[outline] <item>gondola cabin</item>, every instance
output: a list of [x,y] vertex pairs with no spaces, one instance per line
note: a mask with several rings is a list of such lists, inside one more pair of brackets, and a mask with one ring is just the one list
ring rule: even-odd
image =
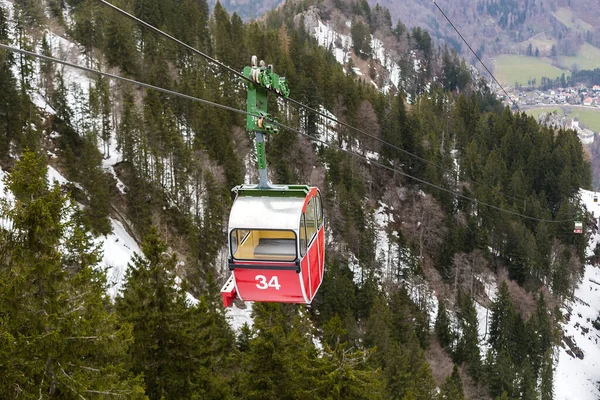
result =
[[593,202],[596,203],[598,202],[598,196],[599,195],[595,194],[593,196]]
[[579,234],[583,232],[583,223],[581,222],[575,222],[574,233],[579,233]]
[[232,274],[221,291],[225,307],[230,307],[233,301],[237,297],[244,301],[296,303],[310,304],[321,284],[324,272],[324,220],[320,192],[316,187],[302,186],[286,186],[284,190],[259,189],[255,186],[244,185],[234,188],[236,198],[231,210],[228,229],[228,241],[229,251],[228,264]]

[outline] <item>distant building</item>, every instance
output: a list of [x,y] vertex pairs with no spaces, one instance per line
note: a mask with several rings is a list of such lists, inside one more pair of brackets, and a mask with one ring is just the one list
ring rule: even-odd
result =
[[600,85],[594,85],[592,89],[594,93],[600,92]]
[[571,126],[570,128],[577,131],[579,128],[579,122],[577,117],[574,117],[571,122]]
[[582,129],[577,132],[579,138],[583,144],[590,144],[594,142],[594,132],[588,129]]
[[593,102],[593,99],[590,97],[586,97],[583,102],[583,105],[586,106],[591,106]]

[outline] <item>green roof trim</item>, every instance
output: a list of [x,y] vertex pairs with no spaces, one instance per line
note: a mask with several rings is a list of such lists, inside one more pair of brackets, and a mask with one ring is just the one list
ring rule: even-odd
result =
[[256,197],[306,197],[310,190],[310,187],[306,185],[278,185],[273,189],[262,189],[257,187],[257,185],[238,185],[231,190],[239,196]]

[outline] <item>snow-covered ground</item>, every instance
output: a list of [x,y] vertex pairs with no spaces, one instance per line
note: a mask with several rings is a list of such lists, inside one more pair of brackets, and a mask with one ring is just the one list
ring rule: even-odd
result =
[[112,233],[105,236],[96,238],[96,242],[102,245],[103,256],[101,264],[107,269],[107,281],[109,285],[109,294],[114,298],[122,288],[124,281],[127,267],[132,258],[135,253],[141,254],[141,251],[137,243],[127,232],[121,223],[111,218]]
[[234,303],[231,308],[226,309],[226,314],[229,320],[231,326],[237,334],[239,332],[241,327],[246,323],[249,327],[253,327],[253,320],[251,316],[253,302],[246,302],[245,304],[246,308],[244,309],[238,308]]
[[[326,49],[330,49],[337,61],[342,65],[348,63],[352,53],[353,41],[350,35],[345,35],[337,32],[319,19],[315,21],[310,21],[306,20],[308,30],[310,25],[316,23],[312,31],[312,35],[316,38],[318,44]],[[401,70],[399,64],[394,62],[385,48],[382,41],[372,35],[370,44],[373,56],[386,70],[389,81],[389,83],[382,88],[383,93],[388,91],[391,84],[397,88],[401,77]],[[356,75],[362,76],[365,74],[357,67],[352,67]],[[351,21],[347,21],[346,26],[351,28]]]
[[[586,265],[583,279],[575,291],[575,300],[563,310],[563,314],[570,314],[569,321],[563,325],[563,333],[565,337],[570,337],[575,344],[583,352],[583,360],[566,353],[570,349],[564,345],[558,348],[558,353],[554,383],[554,391],[556,400],[600,400],[600,343],[600,331],[593,327],[592,323],[600,316],[600,268],[590,265]],[[594,192],[581,190],[581,200],[590,212],[595,211],[597,216],[600,208],[599,203],[593,203]],[[600,239],[600,234],[595,234],[590,237],[587,251],[589,256]]]

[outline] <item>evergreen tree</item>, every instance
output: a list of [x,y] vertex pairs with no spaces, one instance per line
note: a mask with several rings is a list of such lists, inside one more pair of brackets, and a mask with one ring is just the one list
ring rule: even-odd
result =
[[441,387],[438,397],[439,400],[464,400],[464,397],[462,381],[458,372],[458,368],[455,363],[452,373],[446,379],[444,383]]
[[136,254],[128,269],[123,291],[116,300],[116,308],[121,320],[132,325],[134,342],[129,353],[129,365],[134,372],[143,374],[146,385],[146,393],[150,399],[173,398],[206,398],[223,399],[230,398],[230,392],[222,373],[227,354],[233,348],[233,335],[227,327],[223,316],[215,312],[210,312],[204,300],[192,307],[187,303],[185,290],[176,283],[175,269],[177,262],[175,256],[167,255],[167,245],[160,240],[157,231],[153,227],[146,237],[142,246],[143,255]]
[[511,332],[513,332],[515,313],[506,282],[502,282],[499,289],[498,294],[491,306],[491,310],[492,314],[490,323],[489,338],[488,340],[493,349],[497,352],[503,351],[508,354],[512,351]]
[[452,332],[450,328],[450,320],[445,306],[445,302],[443,299],[438,301],[438,312],[434,327],[435,334],[442,347],[448,350],[453,341],[453,337]]
[[104,37],[103,32],[103,20],[100,12],[98,3],[92,0],[85,0],[80,2],[75,7],[73,13],[73,23],[70,28],[70,33],[73,37],[83,48],[87,61],[88,67],[91,67],[93,49],[102,46]]
[[520,378],[521,378],[519,390],[522,400],[536,400],[539,398],[536,392],[536,382],[533,369],[529,358],[522,363],[523,365]]
[[297,308],[292,306],[273,303],[254,303],[253,308],[254,324],[252,329],[253,335],[248,344],[248,350],[242,354],[240,362],[241,368],[237,395],[249,400],[256,399],[265,400],[287,398],[319,398],[315,392],[313,368],[318,364],[317,353],[311,341],[311,336],[307,329],[309,325],[305,315],[298,312]]
[[83,147],[78,168],[80,182],[81,182],[88,195],[88,203],[84,213],[87,218],[90,225],[96,233],[105,235],[111,232],[112,228],[108,218],[111,209],[110,198],[110,189],[112,182],[102,168],[102,157],[97,147],[97,138],[93,135],[88,134],[83,139]]
[[458,308],[457,317],[461,333],[457,340],[455,351],[455,361],[459,363],[466,362],[468,373],[475,379],[481,378],[481,358],[478,345],[478,324],[477,315],[473,300],[470,296],[459,291],[458,296]]
[[26,151],[6,180],[7,187],[15,194],[16,201],[3,204],[1,220],[11,222],[10,230],[0,227],[0,290],[7,295],[0,297],[0,340],[3,344],[0,353],[0,397],[57,398],[71,399],[100,396],[120,396],[134,399],[145,398],[141,378],[130,375],[121,365],[132,337],[130,324],[118,326],[115,316],[109,312],[110,305],[105,290],[105,277],[97,265],[101,257],[90,236],[78,223],[76,209],[61,192],[59,185],[49,189],[46,182],[46,164],[35,153]]
[[347,335],[342,326],[342,322],[338,317],[334,317],[324,328],[324,335],[327,339],[324,345],[324,351],[319,363],[318,374],[315,378],[315,386],[320,389],[316,392],[317,398],[336,400],[352,398],[353,399],[385,399],[385,382],[380,370],[370,368],[368,361],[371,352],[366,350],[348,348],[348,343],[342,341]]
[[515,366],[510,357],[504,349],[495,354],[494,351],[490,350],[486,359],[486,369],[487,381],[489,382],[490,392],[492,396],[503,396],[503,393],[507,394],[509,398],[518,398],[518,385]]
[[[25,100],[17,89],[16,79],[13,74],[12,70],[15,60],[7,51],[0,53],[0,113],[3,117],[0,126],[0,157],[4,158],[8,153],[10,144],[21,144],[21,134],[24,109]],[[8,22],[3,9],[0,5],[0,42],[6,43],[8,36]]]
[[554,395],[553,388],[553,381],[554,369],[553,364],[552,349],[548,349],[544,354],[542,364],[540,378],[541,378],[539,391],[541,400],[552,400]]
[[364,59],[368,59],[371,55],[372,50],[371,47],[371,37],[370,33],[369,26],[363,23],[357,19],[353,19],[351,27],[351,33],[353,46],[355,53],[360,57]]
[[134,26],[130,24],[129,20],[122,18],[115,17],[108,20],[105,28],[105,52],[108,62],[112,66],[121,67],[126,74],[134,75],[139,71],[139,67],[138,63],[139,57],[136,50],[135,35],[132,34],[135,30]]

